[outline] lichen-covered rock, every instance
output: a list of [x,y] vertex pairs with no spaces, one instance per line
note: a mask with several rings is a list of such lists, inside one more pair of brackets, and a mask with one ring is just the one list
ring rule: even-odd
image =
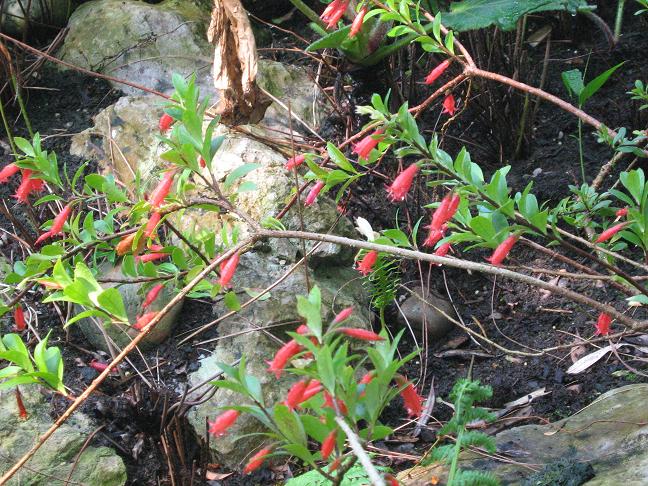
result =
[[[110,448],[90,446],[83,448],[89,434],[96,428],[85,414],[77,412],[59,428],[16,475],[6,485],[11,486],[63,486],[67,477],[71,484],[82,484],[88,486],[122,486],[127,479],[125,466],[121,458]],[[24,385],[21,389],[23,401],[29,415],[27,420],[20,420],[13,389],[0,391],[0,474],[9,469],[38,439],[54,423],[49,413],[50,407],[38,387]]]
[[[282,331],[293,330],[301,319],[296,310],[296,295],[306,294],[306,280],[302,268],[298,268],[272,290],[268,299],[259,301],[219,324],[219,334],[224,337],[217,342],[212,354],[201,360],[199,370],[189,376],[190,386],[194,386],[211,378],[220,371],[216,363],[230,364],[244,355],[247,363],[247,372],[257,377],[262,384],[266,405],[270,406],[284,397],[292,381],[284,376],[278,381],[273,374],[267,372],[267,360],[271,359],[278,348],[278,342],[259,329],[272,326],[271,333],[285,340],[287,336]],[[371,322],[368,301],[361,287],[346,284],[358,276],[353,270],[346,268],[321,268],[310,275],[310,284],[319,286],[322,296],[322,307],[326,322],[331,320],[335,313],[350,305],[356,310],[348,322],[351,326],[367,328]],[[210,437],[210,446],[220,463],[232,468],[238,467],[259,444],[263,438],[258,436],[240,438],[240,435],[263,431],[261,424],[251,417],[243,415],[227,435],[218,438]],[[240,265],[234,278],[235,288],[249,288],[252,292],[261,290],[276,281],[289,269],[288,265],[274,258],[254,253],[249,253],[242,256]],[[212,420],[220,413],[223,406],[241,404],[241,396],[222,388],[210,400],[191,409],[189,420],[199,434],[204,435],[205,418]],[[216,309],[221,315],[227,312],[225,305],[219,304]],[[195,392],[198,396],[206,390],[202,388]]]
[[[107,340],[117,350],[123,349],[140,332],[131,327],[114,323],[108,323],[102,324],[94,319],[89,318],[80,320],[77,324],[86,338],[95,348],[110,352]],[[145,284],[139,283],[119,284],[113,283],[103,283],[103,288],[117,287],[122,297],[130,323],[136,322],[137,316],[143,314],[142,305],[146,293],[142,290]],[[156,324],[153,330],[143,339],[139,345],[141,349],[148,349],[163,342],[170,334],[178,323],[177,319],[182,307],[182,302],[180,302]],[[146,312],[155,312],[161,310],[175,296],[173,291],[168,284],[160,293],[154,302],[147,308]],[[101,273],[102,277],[108,279],[124,279],[120,266],[110,268],[106,266]],[[78,311],[82,310],[77,306]]]
[[[608,486],[617,485],[638,486],[647,484],[648,472],[648,413],[645,405],[648,398],[648,384],[636,384],[609,391],[573,416],[548,425],[529,425],[513,428],[500,433],[496,437],[498,453],[515,460],[503,463],[497,459],[471,453],[462,455],[459,464],[460,468],[492,472],[504,485],[531,485],[582,484],[588,486]],[[434,480],[438,484],[443,484],[448,474],[446,468],[436,465],[425,467],[417,467],[400,473],[397,478],[405,486],[426,486]],[[533,476],[533,482],[528,481],[533,472],[523,464],[532,464],[535,470],[541,465],[549,466]],[[574,477],[555,477],[562,473],[567,474],[580,473],[584,481],[574,482]],[[588,464],[593,467],[594,477],[587,480],[590,475],[586,469],[573,467],[579,464]]]

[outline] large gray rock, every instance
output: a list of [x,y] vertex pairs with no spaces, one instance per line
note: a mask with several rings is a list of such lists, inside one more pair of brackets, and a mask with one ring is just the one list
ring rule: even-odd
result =
[[46,32],[43,25],[51,26],[50,34],[54,32],[57,28],[63,27],[76,7],[78,2],[77,0],[3,0],[0,4],[0,17],[2,20],[0,26],[2,32],[14,36],[19,36],[23,34],[26,28],[28,34],[34,31],[42,33]]
[[446,317],[456,318],[456,314],[452,305],[449,301],[429,292],[424,293],[422,287],[415,287],[407,298],[400,306],[400,312],[398,316],[398,321],[405,326],[410,326],[420,333],[425,329],[429,338],[434,340],[438,340],[445,336],[454,328],[454,324]]
[[[273,374],[268,373],[266,361],[272,358],[278,348],[278,342],[259,329],[272,325],[271,333],[285,340],[284,330],[294,330],[301,319],[296,310],[296,296],[306,293],[306,280],[301,267],[271,291],[270,299],[257,302],[219,324],[219,335],[225,337],[217,342],[212,354],[201,360],[199,370],[189,376],[190,386],[195,386],[211,378],[220,371],[216,362],[229,364],[244,355],[247,363],[247,371],[259,379],[263,388],[266,405],[271,406],[279,399],[283,400],[292,381],[284,375],[278,381]],[[345,285],[358,276],[351,268],[321,268],[310,275],[310,283],[319,287],[321,291],[324,322],[330,322],[335,313],[350,305],[355,308],[354,314],[348,321],[348,325],[367,328],[371,322],[368,300],[360,286]],[[218,462],[232,468],[237,468],[260,443],[264,438],[257,436],[238,438],[242,435],[263,431],[262,425],[250,416],[242,415],[228,434],[223,437],[210,437],[210,447],[216,455]],[[275,258],[249,252],[243,256],[238,270],[234,278],[234,288],[260,290],[278,280],[289,267]],[[204,435],[206,418],[212,420],[222,411],[221,407],[242,403],[239,395],[224,389],[217,391],[211,400],[192,408],[188,417],[198,434]],[[228,312],[224,305],[219,304],[216,311],[221,315]],[[206,390],[204,386],[195,392],[196,398]]]
[[[102,323],[90,318],[80,320],[77,324],[86,338],[95,348],[110,352],[110,345],[115,350],[119,351],[129,344],[140,332],[132,327],[113,323]],[[130,323],[136,322],[138,316],[144,313],[142,306],[146,292],[150,287],[150,283],[147,287],[142,283],[119,284],[115,283],[103,283],[102,287],[107,288],[114,287],[118,288],[123,300]],[[182,308],[182,302],[180,302],[156,324],[154,328],[140,343],[139,347],[144,350],[149,349],[163,342],[171,333],[178,322],[177,318]],[[175,294],[171,285],[166,285],[152,304],[147,308],[146,312],[155,312],[160,310],[169,303]],[[112,268],[104,268],[101,273],[101,277],[107,279],[124,279],[120,266]],[[77,306],[78,312],[82,310]]]
[[[502,432],[496,436],[498,452],[515,460],[507,463],[472,453],[463,455],[459,463],[460,468],[493,472],[501,481],[502,485],[525,485],[532,472],[523,464],[529,464],[536,468],[548,464],[555,473],[561,469],[569,471],[569,466],[588,464],[592,466],[595,476],[585,482],[566,483],[560,481],[574,478],[552,476],[548,478],[547,470],[535,476],[533,484],[583,484],[589,486],[642,486],[648,484],[648,427],[646,405],[648,398],[648,384],[636,384],[609,391],[575,415],[548,425],[529,425],[515,428]],[[427,486],[435,477],[438,482],[433,484],[443,484],[448,475],[444,467],[434,465],[427,467],[417,467],[400,473],[398,479],[406,486]]]
[[[58,429],[7,485],[12,486],[62,486],[67,477],[71,484],[82,484],[88,486],[120,486],[125,484],[127,478],[125,466],[121,458],[110,448],[89,446],[83,447],[88,435],[97,428],[84,413],[77,412]],[[50,406],[36,386],[22,386],[21,390],[24,404],[28,413],[27,420],[20,420],[13,389],[0,391],[0,474],[9,469],[38,439],[54,423],[49,413]]]
[[[206,40],[206,29],[209,22],[212,3],[206,0],[168,0],[155,4],[134,0],[94,0],[80,6],[70,20],[68,33],[59,54],[62,59],[76,65],[140,84],[148,88],[167,93],[173,92],[171,80],[173,72],[186,76],[197,72],[197,83],[203,95],[209,95],[214,104],[217,100],[211,72],[214,49]],[[294,128],[300,130],[305,129],[296,118],[316,128],[327,112],[320,90],[303,69],[267,60],[260,60],[258,68],[258,84],[278,100],[269,107],[263,124],[268,127],[285,131],[288,126],[288,105],[296,117],[293,122]],[[112,85],[130,95],[143,95],[140,90],[116,82]],[[161,102],[157,98],[153,104]]]

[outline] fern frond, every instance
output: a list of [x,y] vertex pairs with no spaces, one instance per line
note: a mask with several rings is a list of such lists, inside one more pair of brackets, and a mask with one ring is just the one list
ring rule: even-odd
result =
[[363,279],[363,283],[371,298],[371,303],[373,307],[380,310],[385,308],[395,300],[397,288],[400,284],[400,280],[399,261],[395,259],[381,255],[375,265],[373,270],[369,276]]
[[492,473],[470,470],[458,470],[455,476],[453,483],[454,486],[501,486],[499,481]]
[[471,447],[478,447],[482,448],[486,450],[490,453],[494,453],[496,450],[496,444],[494,438],[491,437],[481,432],[477,431],[465,431],[461,436],[461,447],[466,448]]

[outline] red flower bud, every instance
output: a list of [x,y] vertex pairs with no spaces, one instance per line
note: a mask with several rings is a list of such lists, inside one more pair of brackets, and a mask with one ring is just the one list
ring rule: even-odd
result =
[[209,434],[213,435],[217,437],[225,435],[227,430],[235,423],[239,416],[240,412],[236,410],[227,410],[217,417],[213,422],[209,422]]
[[322,443],[321,450],[322,459],[327,460],[333,451],[335,447],[336,443],[336,438],[337,430],[334,430],[329,433]]
[[20,169],[20,168],[13,163],[11,163],[7,165],[0,171],[0,183],[6,183],[10,177],[11,177],[17,173]]
[[361,31],[365,16],[368,10],[367,6],[363,6],[354,19],[349,33],[349,38],[353,38]]
[[71,207],[68,203],[54,219],[50,230],[41,235],[36,241],[34,245],[39,245],[43,241],[49,238],[57,235],[62,232],[63,227],[69,216],[71,212]]
[[455,116],[454,115],[456,111],[456,104],[454,96],[452,94],[448,94],[450,95],[447,95],[443,102],[443,109],[442,113],[447,113],[451,116]]
[[371,152],[378,145],[377,144],[385,138],[380,136],[385,130],[379,129],[374,131],[374,133],[364,138],[358,143],[354,147],[352,151],[358,155],[359,159],[367,160]]
[[430,85],[436,81],[450,65],[450,60],[444,60],[431,71],[425,79],[425,84]]
[[161,117],[159,121],[159,128],[161,132],[166,132],[171,126],[174,122],[174,118],[170,115],[166,113],[164,113]]
[[243,473],[248,474],[259,468],[263,463],[267,457],[271,452],[271,448],[264,448],[254,455],[249,461],[245,467]]
[[310,331],[310,330],[307,325],[303,324],[296,329],[296,333],[300,334],[301,335],[305,335],[309,333]]
[[136,322],[133,326],[136,330],[142,331],[145,327],[149,325],[152,320],[157,316],[159,312],[148,312],[138,318]]
[[403,201],[407,195],[412,185],[414,179],[419,169],[418,165],[412,164],[398,175],[391,185],[387,190],[389,196],[392,201]]
[[[89,364],[90,368],[91,367],[100,373],[104,371],[108,368],[108,364],[106,363],[101,362],[95,359],[93,359]],[[116,368],[114,366],[111,370],[111,372],[116,372]]]
[[341,327],[336,329],[336,332],[340,332],[350,337],[365,341],[382,341],[385,339],[383,337],[373,332],[364,329],[354,328]]
[[[131,251],[132,250],[132,246],[136,236],[136,233],[133,233],[123,237],[116,246],[115,249],[118,256],[122,256]],[[139,243],[140,246],[143,246],[144,241],[142,238]]]
[[612,319],[607,313],[601,312],[598,318],[596,325],[596,329],[595,336],[602,335],[608,335]]
[[142,308],[145,309],[149,307],[158,297],[160,293],[164,288],[164,284],[158,284],[151,288],[146,295],[145,299],[142,305]]
[[279,349],[271,362],[268,362],[269,366],[268,371],[273,372],[278,380],[279,379],[283,370],[288,362],[290,360],[297,354],[302,351],[302,347],[294,340],[290,340]]
[[434,255],[439,256],[446,256],[450,249],[451,249],[451,245],[448,241],[440,246],[439,247],[434,253]]
[[303,394],[299,403],[303,403],[319,393],[324,389],[320,381],[315,379],[311,379],[308,385]]
[[287,170],[291,170],[301,165],[305,162],[305,157],[302,153],[301,155],[297,155],[287,160],[285,164],[285,169]]
[[136,256],[135,259],[136,262],[146,263],[147,262],[152,262],[163,259],[168,257],[169,255],[168,253],[160,252],[153,252],[142,255]]
[[20,332],[24,331],[26,328],[26,323],[24,313],[22,306],[19,303],[14,310],[15,329]]
[[234,275],[240,258],[238,251],[223,263],[221,267],[221,273],[219,281],[220,287],[226,288],[230,286],[230,282]]
[[32,171],[28,169],[24,169],[22,172],[22,178],[21,183],[13,197],[15,197],[19,202],[23,203],[27,203],[29,195],[33,192],[37,192],[41,190],[44,184],[42,180],[38,179],[34,179],[31,177]]
[[352,315],[354,308],[352,307],[347,307],[335,316],[333,323],[336,324],[342,322],[347,319]]
[[440,229],[435,229],[430,226],[430,231],[426,239],[423,243],[423,246],[428,247],[433,247],[437,243],[444,237],[447,230],[447,225],[443,225]]
[[400,484],[396,478],[392,475],[391,474],[387,474],[384,478],[387,485],[388,486],[399,486]]
[[361,261],[358,262],[357,267],[358,271],[365,276],[372,272],[378,257],[378,251],[372,250],[365,254]]
[[598,238],[596,239],[595,243],[601,243],[607,241],[613,237],[617,233],[625,227],[628,223],[627,220],[626,222],[620,223],[613,226],[602,232]]
[[616,211],[616,216],[619,218],[627,216],[629,208],[627,206]]
[[310,190],[305,200],[304,205],[307,206],[311,206],[315,201],[317,197],[321,191],[326,185],[324,181],[318,181]]
[[[335,409],[333,402],[333,398],[328,391],[324,391],[324,398],[325,400],[323,406],[325,408],[330,408]],[[345,403],[340,399],[336,399],[337,408],[342,415],[348,415],[348,409]]]
[[504,260],[518,239],[518,235],[511,235],[503,242],[497,247],[491,256],[487,259],[492,265],[497,266],[501,265]]
[[342,18],[346,11],[350,0],[333,0],[327,7],[322,14],[320,18],[327,23],[327,29],[335,27],[339,20]]
[[199,165],[201,168],[205,168],[206,166],[206,162],[203,157],[200,157],[199,160]]
[[161,219],[161,214],[158,212],[153,212],[149,217],[143,234],[147,238],[151,238],[154,234],[157,227]]
[[172,170],[165,173],[162,179],[149,198],[149,202],[153,207],[158,208],[163,203],[171,188],[173,183],[173,179],[175,175],[175,171]]
[[400,394],[403,399],[406,410],[409,416],[418,417],[422,414],[422,404],[423,398],[419,396],[415,388],[412,383],[407,381],[404,377],[397,375],[395,379],[399,387],[404,387],[400,392]]
[[282,403],[292,410],[296,408],[302,401],[302,397],[308,385],[308,383],[304,380],[300,380],[291,386],[287,395],[286,400]]

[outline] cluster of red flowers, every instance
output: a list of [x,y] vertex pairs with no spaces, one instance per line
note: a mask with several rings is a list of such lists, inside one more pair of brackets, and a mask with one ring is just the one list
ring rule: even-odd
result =
[[9,179],[20,171],[22,179],[20,184],[14,196],[20,203],[27,203],[30,193],[39,192],[44,188],[44,180],[34,177],[32,177],[33,173],[30,169],[21,169],[13,163],[10,163],[0,170],[0,183],[6,183]]
[[[461,200],[460,196],[457,194],[450,193],[445,196],[440,204],[433,214],[431,223],[427,228],[429,229],[429,233],[423,245],[427,247],[431,247],[444,237],[447,230],[447,224],[454,216],[457,210]],[[449,249],[449,246],[445,251],[446,254]]]

